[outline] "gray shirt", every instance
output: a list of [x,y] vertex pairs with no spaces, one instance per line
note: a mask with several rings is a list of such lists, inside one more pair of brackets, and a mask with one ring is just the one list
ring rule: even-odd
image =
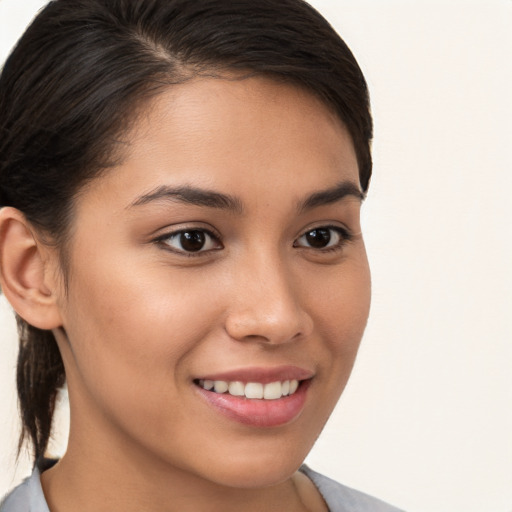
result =
[[[325,500],[330,512],[400,512],[399,510],[375,498],[340,484],[331,479],[313,471],[305,465],[300,470],[311,479]],[[0,506],[0,512],[50,512],[42,490],[39,469],[35,468],[32,475],[10,493],[4,500]],[[45,464],[44,469],[47,469],[50,464]]]

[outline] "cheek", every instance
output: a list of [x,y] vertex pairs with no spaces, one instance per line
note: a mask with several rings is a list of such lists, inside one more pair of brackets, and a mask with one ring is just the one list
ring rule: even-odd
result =
[[159,280],[151,280],[149,275],[135,275],[129,279],[119,279],[111,273],[107,286],[92,286],[93,283],[102,282],[85,275],[75,281],[74,288],[77,292],[70,296],[67,327],[71,349],[68,353],[67,369],[71,403],[75,419],[95,430],[97,422],[117,425],[130,436],[158,446],[162,438],[169,439],[169,432],[185,422],[190,423],[183,400],[188,391],[183,387],[187,383],[189,363],[203,340],[207,338],[217,314],[213,309],[212,296],[195,290],[193,285],[175,284],[171,286],[161,275]]
[[370,273],[366,257],[364,253],[359,258],[355,258],[339,269],[329,280],[324,293],[319,291],[317,295],[319,307],[318,312],[322,319],[317,322],[323,334],[324,339],[329,340],[330,350],[339,351],[340,355],[347,354],[357,349],[365,329],[370,309],[371,289]]
[[126,274],[119,265],[106,270],[89,266],[88,271],[73,276],[72,288],[68,303],[65,326],[72,348],[73,364],[78,370],[85,384],[99,395],[104,395],[106,388],[111,395],[115,395],[115,401],[133,399],[135,393],[142,396],[154,389],[169,390],[183,375],[184,366],[180,364],[198,345],[207,336],[217,312],[213,309],[216,302],[193,282],[182,283],[178,275],[171,276],[164,272],[142,271]]
[[370,308],[371,286],[369,267],[364,252],[360,258],[355,259],[340,268],[330,280],[324,293],[318,293],[316,297],[322,297],[321,301],[317,298],[316,323],[319,335],[323,342],[321,347],[323,358],[327,363],[322,368],[322,375],[326,380],[332,396],[331,407],[337,401],[347,382],[353,367],[360,344],[367,322]]

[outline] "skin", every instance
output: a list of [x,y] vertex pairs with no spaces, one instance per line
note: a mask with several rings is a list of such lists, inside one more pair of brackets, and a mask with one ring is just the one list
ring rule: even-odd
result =
[[[68,290],[64,286],[57,256],[48,247],[44,260],[46,293],[53,298],[59,321],[54,330],[66,367],[71,409],[71,427],[68,450],[62,461],[42,475],[43,488],[52,511],[150,511],[327,510],[314,485],[297,470],[320,433],[347,382],[367,320],[370,300],[370,277],[359,219],[361,199],[355,194],[298,211],[297,205],[315,192],[333,189],[343,181],[360,190],[357,162],[351,138],[342,123],[314,96],[292,86],[257,77],[242,80],[200,79],[170,89],[155,98],[128,135],[129,147],[122,163],[87,186],[78,197],[69,249]],[[193,379],[202,375],[249,367],[273,367],[292,364],[313,373],[302,413],[284,426],[260,428],[241,424],[219,413],[199,397]],[[194,187],[235,197],[238,211],[188,203],[171,198],[139,200],[161,187]],[[202,251],[189,255],[180,249],[178,237],[162,239],[163,235],[187,229],[208,230],[215,234]],[[331,229],[332,247],[312,248],[304,234],[321,226],[334,226],[350,233],[350,240]]]

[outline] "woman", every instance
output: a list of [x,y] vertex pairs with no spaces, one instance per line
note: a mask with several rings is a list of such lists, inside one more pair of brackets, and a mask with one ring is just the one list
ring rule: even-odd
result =
[[[333,409],[349,376],[367,320],[370,297],[370,276],[358,217],[371,175],[370,143],[372,126],[365,81],[349,49],[320,15],[301,0],[112,0],[58,0],[50,3],[33,22],[7,61],[0,80],[0,270],[2,289],[19,317],[18,390],[25,437],[34,445],[34,475],[7,497],[1,511],[175,510],[390,511],[394,508],[334,482],[301,465]],[[45,458],[56,394],[65,381],[69,389],[71,425],[67,452],[58,463]]]

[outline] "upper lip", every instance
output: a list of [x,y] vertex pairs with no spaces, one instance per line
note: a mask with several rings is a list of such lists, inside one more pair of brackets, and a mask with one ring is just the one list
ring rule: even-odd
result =
[[295,380],[305,380],[313,377],[314,372],[303,368],[291,365],[285,365],[276,367],[250,367],[237,369],[216,373],[201,375],[198,379],[229,382],[238,381],[246,383],[255,382],[264,384],[278,381]]

